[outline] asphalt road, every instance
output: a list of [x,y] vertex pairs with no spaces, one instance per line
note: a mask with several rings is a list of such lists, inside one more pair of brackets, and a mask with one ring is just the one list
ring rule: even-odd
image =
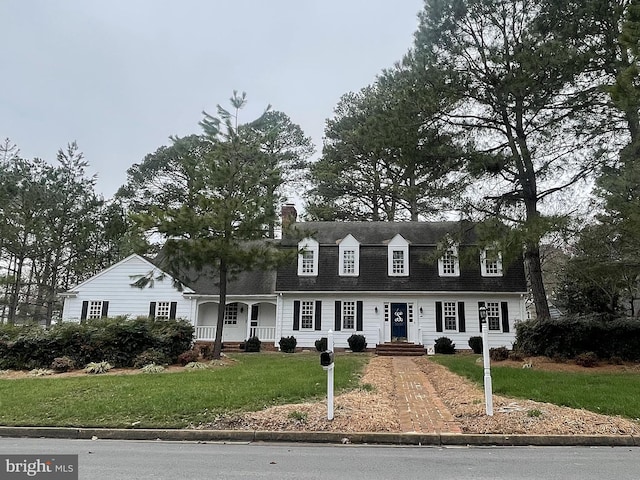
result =
[[147,441],[36,439],[0,438],[0,454],[79,454],[79,479],[104,480],[127,479],[197,480],[208,479],[301,479],[344,480],[363,479],[372,480],[405,479],[437,480],[492,479],[560,479],[564,480],[613,479],[640,479],[640,447],[408,447],[345,445],[270,444],[231,444]]

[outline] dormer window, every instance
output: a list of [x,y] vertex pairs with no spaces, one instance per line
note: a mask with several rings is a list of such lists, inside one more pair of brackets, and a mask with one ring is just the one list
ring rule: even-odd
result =
[[409,276],[409,243],[401,235],[397,235],[388,243],[388,276]]
[[319,246],[318,242],[311,238],[307,238],[298,243],[298,248],[299,252],[298,257],[298,275],[303,276],[317,276],[318,272],[318,262]]
[[501,252],[494,247],[487,247],[481,251],[480,259],[482,276],[489,277],[495,277],[502,276],[502,257]]
[[348,235],[339,243],[339,276],[359,276],[359,243],[352,235]]
[[460,276],[460,271],[457,246],[453,245],[448,247],[443,253],[438,262],[439,274],[441,276]]

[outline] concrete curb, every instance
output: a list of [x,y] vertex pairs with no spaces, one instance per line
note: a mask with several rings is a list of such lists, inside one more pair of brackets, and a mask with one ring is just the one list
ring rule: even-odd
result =
[[78,439],[148,440],[206,442],[274,442],[348,444],[412,445],[421,446],[612,446],[622,446],[627,447],[640,446],[640,437],[629,435],[524,435],[435,433],[431,434],[409,433],[367,433],[272,431],[163,429],[116,429],[37,427],[0,427],[0,437]]

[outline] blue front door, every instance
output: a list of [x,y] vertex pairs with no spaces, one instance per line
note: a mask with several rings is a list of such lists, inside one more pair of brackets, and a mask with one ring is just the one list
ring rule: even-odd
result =
[[407,341],[407,303],[393,303],[390,305],[391,309],[391,341]]

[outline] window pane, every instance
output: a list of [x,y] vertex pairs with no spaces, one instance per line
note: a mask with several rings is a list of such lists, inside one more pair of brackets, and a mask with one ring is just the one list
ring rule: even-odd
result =
[[392,273],[397,274],[401,274],[405,272],[404,263],[404,251],[400,250],[393,250],[392,255]]
[[102,314],[102,301],[92,301],[89,303],[89,307],[87,317],[88,318],[90,319],[101,318]]
[[238,303],[227,304],[225,308],[224,321],[224,325],[236,325],[238,318]]
[[313,328],[314,308],[314,301],[302,301],[301,304],[301,328],[305,329],[309,329]]
[[302,254],[302,273],[314,273],[314,252],[309,250],[305,250]]
[[355,250],[345,250],[343,253],[343,274],[351,274],[355,273]]
[[445,330],[457,330],[457,315],[456,308],[457,306],[455,302],[444,302],[443,306],[444,314],[444,326]]
[[343,302],[342,316],[343,322],[343,329],[355,329],[355,321],[356,303],[352,301]]
[[489,330],[499,331],[501,330],[500,323],[500,313],[499,304],[496,302],[488,302],[486,306],[487,310],[487,319]]
[[167,319],[169,318],[170,308],[170,302],[158,302],[156,303],[156,307],[155,318],[158,319]]

